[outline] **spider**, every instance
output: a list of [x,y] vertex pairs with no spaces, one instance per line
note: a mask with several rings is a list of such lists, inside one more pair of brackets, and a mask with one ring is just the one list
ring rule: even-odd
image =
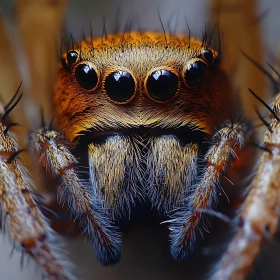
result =
[[[202,41],[193,39],[189,34],[183,36],[164,33],[140,32],[130,32],[87,39],[76,44],[71,42],[60,63],[57,82],[54,92],[55,116],[54,121],[57,132],[44,126],[33,134],[31,140],[40,163],[59,178],[60,190],[59,197],[62,202],[67,201],[71,213],[79,223],[84,235],[92,241],[97,258],[105,265],[119,261],[120,256],[121,238],[118,226],[120,221],[127,220],[139,202],[148,202],[154,208],[168,217],[172,256],[179,260],[185,259],[194,248],[197,232],[204,228],[204,215],[211,214],[219,216],[211,207],[220,191],[219,181],[230,176],[235,162],[235,170],[242,171],[244,160],[243,151],[252,140],[251,127],[246,121],[236,120],[232,114],[230,106],[230,86],[220,60],[220,51],[213,46],[211,38],[204,37]],[[56,256],[49,244],[49,237],[54,234],[36,204],[35,196],[28,185],[28,178],[17,157],[19,152],[10,130],[13,125],[5,120],[20,99],[16,97],[1,110],[2,121],[3,157],[2,167],[8,175],[2,202],[4,219],[13,241],[21,246],[41,267],[45,276],[51,279],[68,279],[73,277]],[[270,124],[258,113],[261,120],[267,127],[261,161],[250,191],[241,210],[237,234],[230,244],[213,275],[213,279],[241,279],[246,276],[266,234],[275,234],[277,218],[277,195],[269,196],[274,189],[263,191],[259,173],[270,171],[273,184],[277,177],[277,168],[269,169],[269,165],[277,160],[277,143],[273,142],[279,119],[279,96],[272,107],[267,106],[272,116]],[[77,162],[89,170],[89,177],[77,169]],[[255,97],[265,104],[254,92],[250,90]],[[23,230],[25,224],[33,225]],[[20,216],[25,217],[23,226]],[[19,185],[10,187],[16,181]],[[8,192],[19,188],[18,192]],[[22,202],[17,204],[17,198]]]

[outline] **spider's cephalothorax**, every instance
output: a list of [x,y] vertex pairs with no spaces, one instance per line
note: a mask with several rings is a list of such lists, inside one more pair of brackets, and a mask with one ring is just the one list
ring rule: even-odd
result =
[[203,149],[202,144],[203,136],[212,134],[214,126],[222,121],[229,109],[224,105],[229,103],[229,92],[226,78],[219,65],[217,52],[198,41],[181,36],[166,37],[162,34],[146,33],[131,33],[124,35],[114,35],[98,39],[90,39],[76,46],[65,55],[59,68],[59,77],[55,92],[56,118],[58,127],[64,130],[67,141],[88,145],[90,175],[94,190],[101,193],[116,216],[122,215],[124,209],[129,209],[132,202],[138,198],[149,199],[154,206],[170,210],[181,200],[196,171],[197,156]]
[[[226,170],[235,151],[243,145],[246,127],[240,124],[237,130],[234,123],[225,121],[229,114],[230,95],[227,78],[219,62],[218,52],[211,47],[209,42],[201,42],[186,36],[174,36],[157,33],[128,33],[108,36],[94,39],[90,38],[76,45],[63,56],[55,91],[56,123],[58,128],[63,130],[68,141],[74,145],[80,158],[88,157],[89,174],[91,187],[90,191],[93,197],[100,197],[107,206],[109,214],[115,221],[129,213],[138,201],[148,202],[165,214],[179,207],[180,211],[176,212],[172,223],[171,250],[174,257],[178,259],[186,257],[192,248],[193,233],[201,214],[194,209],[205,208],[214,194],[213,187],[218,181],[221,174]],[[221,129],[212,141],[217,144],[209,150],[212,135],[215,129]]]
[[[209,134],[213,133],[213,125],[221,122],[228,113],[227,106],[229,98],[229,91],[227,79],[219,64],[218,53],[207,44],[184,36],[165,36],[160,33],[131,33],[126,35],[121,34],[108,36],[104,38],[89,39],[73,47],[62,59],[62,63],[59,68],[59,75],[55,93],[55,103],[59,128],[64,128],[67,139],[72,142],[80,136],[90,132],[89,138],[93,139],[101,134],[106,135],[113,135],[115,131],[125,134],[151,134],[160,130],[159,134],[172,134],[172,130],[181,128],[184,134],[183,128],[194,130]],[[185,140],[190,139],[192,135],[184,135]]]

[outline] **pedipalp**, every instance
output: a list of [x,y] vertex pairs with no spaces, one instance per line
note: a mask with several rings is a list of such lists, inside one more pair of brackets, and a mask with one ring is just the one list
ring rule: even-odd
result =
[[219,182],[221,178],[226,172],[231,163],[237,158],[243,146],[247,143],[250,138],[250,133],[248,133],[248,126],[244,123],[235,123],[231,124],[225,123],[222,128],[213,135],[212,145],[204,157],[204,161],[205,165],[203,175],[192,188],[194,189],[193,194],[186,198],[186,204],[183,208],[178,210],[170,220],[171,240],[171,253],[175,259],[184,259],[192,252],[196,237],[198,227],[204,221],[201,221],[203,217],[203,210],[210,210],[217,197],[217,192],[221,187]]
[[67,200],[69,208],[74,220],[78,219],[81,230],[94,246],[97,258],[105,265],[118,261],[121,255],[121,236],[116,227],[113,225],[113,221],[106,210],[106,207],[101,197],[92,193],[90,183],[80,179],[75,169],[77,161],[66,146],[62,135],[54,131],[50,131],[44,128],[38,131],[38,133],[34,133],[33,142],[35,146],[35,151],[39,160],[44,166],[46,170],[50,170],[55,177],[59,178],[60,182],[59,197],[59,202],[63,204]]

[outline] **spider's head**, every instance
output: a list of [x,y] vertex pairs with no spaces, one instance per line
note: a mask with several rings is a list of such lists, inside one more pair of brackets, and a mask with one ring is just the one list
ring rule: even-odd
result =
[[64,129],[67,140],[71,143],[86,134],[92,140],[99,137],[109,136],[117,133],[126,134],[164,134],[177,133],[186,137],[191,137],[190,132],[197,131],[209,134],[213,132],[213,127],[224,118],[227,108],[229,92],[227,79],[220,66],[217,52],[205,44],[185,36],[175,36],[152,33],[130,33],[126,34],[110,35],[105,38],[89,39],[75,46],[63,56],[55,92],[56,119],[58,128]]

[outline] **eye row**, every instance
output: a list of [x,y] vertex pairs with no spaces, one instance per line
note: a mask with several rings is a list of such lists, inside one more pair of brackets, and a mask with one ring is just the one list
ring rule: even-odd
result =
[[[160,102],[166,102],[173,98],[177,93],[179,89],[178,75],[167,69],[158,69],[151,73],[146,79],[145,84],[147,92],[151,99]],[[134,77],[127,71],[118,70],[111,73],[105,78],[104,84],[104,88],[107,95],[112,101],[125,104],[129,102],[134,97],[136,86]],[[203,60],[198,60],[192,63],[188,64],[184,72],[184,81],[188,87],[192,87],[199,86],[203,81],[206,75],[208,66],[213,62],[213,54],[211,50],[205,49],[202,53]],[[98,83],[98,75],[95,69],[86,63],[81,63],[74,70],[75,77],[79,85],[86,90],[91,90],[95,89]],[[78,53],[74,51],[70,51],[67,55],[67,66],[70,67],[78,61]]]

